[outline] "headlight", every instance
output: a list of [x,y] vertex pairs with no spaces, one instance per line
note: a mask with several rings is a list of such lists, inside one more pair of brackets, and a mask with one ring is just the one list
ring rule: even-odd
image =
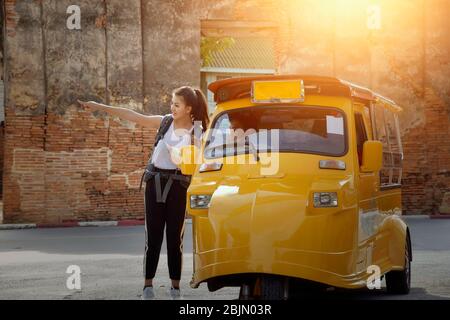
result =
[[205,209],[209,208],[209,206],[211,199],[212,196],[210,195],[191,195],[190,198],[190,208],[193,209]]
[[337,207],[338,205],[337,193],[335,192],[321,192],[319,193],[314,193],[313,197],[314,199],[314,207]]
[[220,171],[222,167],[223,164],[221,163],[204,163],[200,165],[199,171],[200,173],[205,172],[216,171]]

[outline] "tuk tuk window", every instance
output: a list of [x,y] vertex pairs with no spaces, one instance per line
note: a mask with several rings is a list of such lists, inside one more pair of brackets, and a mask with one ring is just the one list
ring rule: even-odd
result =
[[[330,156],[342,156],[347,152],[346,131],[346,122],[344,112],[334,108],[295,106],[258,106],[227,111],[218,115],[211,126],[211,132],[205,146],[205,158],[215,158],[247,153],[251,150],[247,147],[252,146],[258,151],[323,154]],[[235,142],[241,138],[249,142],[241,145]]]
[[376,104],[374,108],[376,135],[377,139],[383,143],[383,166],[380,172],[380,181],[381,187],[389,187],[401,185],[403,152],[400,137],[398,120],[397,115],[387,109],[382,104]]

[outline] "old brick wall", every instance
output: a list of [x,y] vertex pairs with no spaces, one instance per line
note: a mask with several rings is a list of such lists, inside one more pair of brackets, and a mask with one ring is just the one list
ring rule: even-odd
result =
[[3,199],[3,168],[4,160],[3,162],[4,156],[4,128],[3,123],[0,127],[0,199]]
[[[81,30],[66,29],[66,8],[74,3],[67,0],[52,0],[36,1],[6,0],[6,78],[8,85],[6,94],[5,187],[5,222],[57,222],[73,220],[101,220],[143,217],[143,193],[138,191],[139,178],[150,153],[155,132],[138,127],[131,123],[102,114],[84,112],[77,107],[76,99],[93,100],[126,107],[149,114],[163,114],[169,112],[170,91],[181,85],[200,85],[200,19],[244,19],[257,20],[260,13],[269,16],[275,7],[273,1],[227,1],[215,2],[200,0],[158,1],[81,0],[76,3],[81,8]],[[258,3],[261,7],[259,13],[253,9]]]
[[[405,110],[401,117],[405,153],[404,192],[404,208],[407,213],[434,213],[444,192],[449,189],[449,89],[449,7],[446,0],[353,1],[350,8],[348,0],[276,0],[186,0],[76,1],[81,8],[82,30],[66,29],[66,9],[72,2],[64,0],[24,1],[5,0],[6,22],[6,115],[4,169],[4,188],[5,222],[56,222],[68,220],[101,220],[143,217],[143,193],[138,191],[139,177],[150,153],[155,132],[104,114],[91,114],[80,110],[75,103],[77,98],[95,100],[126,107],[149,114],[169,113],[170,91],[180,85],[199,85],[200,63],[199,49],[201,20],[224,20],[271,21],[277,24],[275,39],[276,59],[280,73],[294,73],[333,75],[370,87],[402,104]],[[367,6],[372,3],[380,3],[382,10],[382,29],[371,32],[366,28]]]
[[[276,23],[277,29],[274,39],[276,58],[279,73],[317,74],[338,77],[370,88],[398,102],[405,110],[400,116],[400,123],[404,150],[403,195],[403,207],[405,214],[433,214],[437,212],[444,193],[450,191],[450,19],[450,6],[447,0],[362,0],[358,1],[344,0],[303,0],[299,1],[281,0],[248,0],[244,1],[222,1],[213,5],[205,3],[202,19],[270,20]],[[368,9],[372,5],[378,5],[381,11],[381,29],[371,30],[367,27]]]
[[152,55],[142,49],[141,1],[77,1],[81,9],[82,20],[82,30],[67,30],[66,25],[66,10],[72,1],[6,1],[5,6],[7,18],[6,25],[7,76],[6,111],[4,222],[58,222],[72,220],[104,220],[143,217],[143,193],[138,190],[141,173],[150,153],[155,131],[137,127],[132,123],[102,114],[81,111],[76,104],[76,99],[94,100],[132,108],[138,111],[143,111],[144,97],[143,54]]
[[[400,118],[405,159],[403,177],[403,209],[406,214],[433,214],[437,212],[444,193],[450,190],[450,90],[450,6],[447,0],[400,0],[396,1],[382,0],[378,1],[364,0],[359,1],[337,0],[335,7],[328,5],[332,2],[325,0],[304,0],[296,2],[286,2],[290,16],[281,27],[287,30],[283,33],[284,43],[289,44],[282,53],[280,73],[295,73],[333,75],[369,87],[399,103],[405,109]],[[367,27],[367,7],[372,4],[378,4],[381,9],[381,29],[370,31]]]

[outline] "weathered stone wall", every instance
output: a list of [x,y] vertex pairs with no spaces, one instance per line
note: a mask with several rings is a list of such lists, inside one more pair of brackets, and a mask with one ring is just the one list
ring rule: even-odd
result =
[[404,189],[404,208],[407,213],[434,213],[444,192],[450,188],[450,144],[449,140],[450,68],[449,6],[447,0],[379,0],[382,11],[382,29],[370,32],[366,26],[367,8],[374,1],[322,0],[225,0],[217,1],[195,0],[125,0],[77,0],[81,10],[81,30],[67,30],[66,25],[68,0],[45,0],[41,1],[5,0],[6,24],[5,48],[6,52],[6,115],[4,169],[4,222],[56,222],[70,220],[101,220],[143,217],[143,193],[138,191],[139,177],[150,153],[155,132],[104,114],[92,114],[80,110],[75,102],[77,98],[95,100],[126,107],[149,114],[163,114],[169,112],[170,93],[176,86],[200,84],[200,20],[271,21],[276,24],[274,39],[279,73],[292,73],[333,75],[370,87],[400,103],[405,110],[401,117],[405,156]]
[[[405,159],[403,177],[403,207],[406,214],[427,214],[436,213],[445,192],[450,190],[450,34],[450,6],[447,0],[422,1],[422,0],[375,1],[366,0],[358,1],[336,0],[336,6],[324,6],[332,2],[327,0],[304,0],[288,3],[291,21],[283,28],[289,28],[290,32],[285,32],[288,38],[285,42],[293,44],[283,54],[280,73],[294,73],[332,75],[366,86],[394,100],[405,109],[400,117]],[[377,2],[381,9],[381,29],[370,31],[367,27],[367,6]]]
[[5,222],[58,222],[72,220],[104,220],[143,217],[143,195],[138,189],[141,173],[150,153],[155,131],[137,127],[131,123],[101,114],[84,112],[77,107],[76,99],[94,100],[129,107],[139,111],[143,108],[143,88],[141,8],[141,1],[78,1],[82,17],[81,30],[70,30],[66,28],[66,10],[72,1],[7,1],[7,68],[6,72],[8,84],[6,101],[5,190],[4,200]]
[[[3,178],[4,152],[4,127],[3,123],[0,127],[0,173],[1,171],[0,178],[0,199],[3,199]],[[0,217],[0,221],[2,218],[3,217]]]
[[[425,133],[423,141],[426,146],[426,165],[414,172],[413,179],[420,173],[424,174],[425,185],[424,183],[425,195],[423,203],[418,203],[414,209],[418,212],[421,210],[427,212],[437,212],[445,192],[450,191],[450,38],[449,34],[450,26],[450,4],[444,0],[432,0],[432,5],[426,11],[425,46],[424,91],[425,127]],[[412,127],[404,138],[410,141],[414,139],[412,136],[416,128]],[[415,200],[414,194],[410,193],[409,199]],[[412,180],[411,185],[419,184]]]
[[[0,125],[0,183],[0,199],[4,198],[3,197],[3,182],[4,146],[4,95],[3,72],[4,59],[3,58],[3,28],[0,34]],[[3,27],[4,17],[4,8],[3,4],[0,8],[0,20]],[[0,217],[0,224],[3,219],[3,215],[1,212]],[[3,211],[3,208],[0,209]]]
[[171,92],[174,88],[184,85],[200,85],[200,74],[199,70],[201,66],[200,53],[200,21],[193,11],[197,1],[188,1],[178,0],[174,1],[158,0],[143,1],[142,14],[143,33],[144,59],[144,72],[145,108],[146,112],[161,114],[170,113],[169,105],[171,98]]

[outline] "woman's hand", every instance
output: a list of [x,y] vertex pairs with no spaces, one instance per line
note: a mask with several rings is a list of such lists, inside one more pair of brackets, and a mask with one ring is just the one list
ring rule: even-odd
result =
[[100,104],[96,102],[92,101],[85,102],[80,100],[78,100],[78,102],[82,108],[86,111],[92,111],[99,110],[103,109],[103,105]]

